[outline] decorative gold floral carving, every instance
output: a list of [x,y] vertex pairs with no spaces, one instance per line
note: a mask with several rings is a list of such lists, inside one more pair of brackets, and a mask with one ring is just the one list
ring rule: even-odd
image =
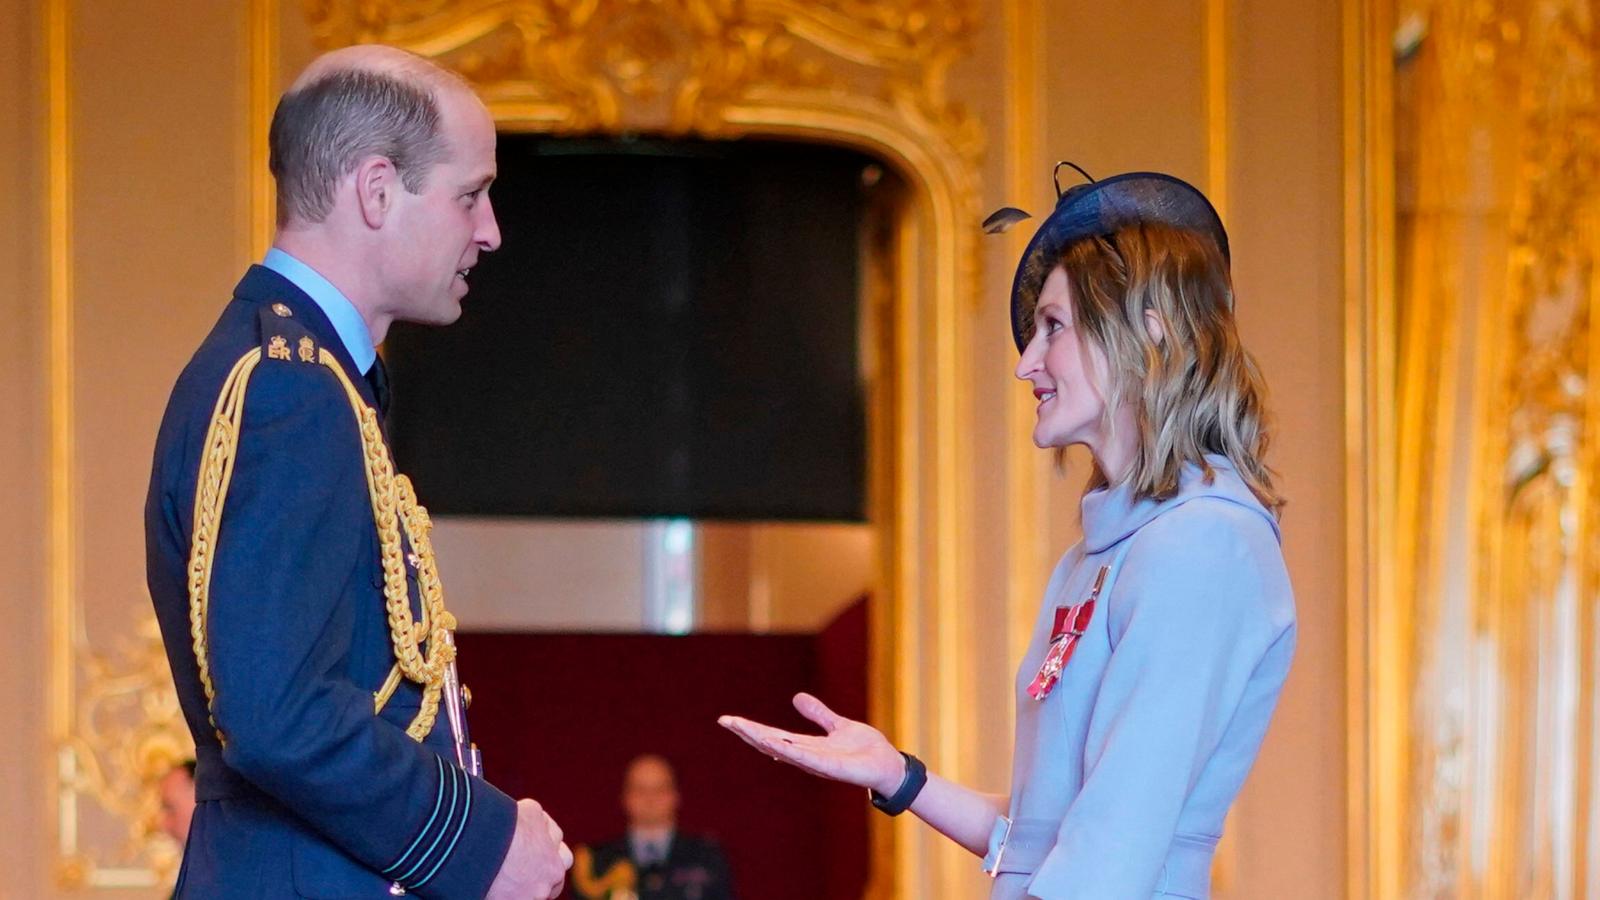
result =
[[948,287],[975,298],[978,251],[967,222],[975,221],[979,165],[985,141],[982,125],[968,110],[948,97],[945,80],[951,66],[969,53],[979,14],[976,0],[463,0],[304,0],[315,39],[324,49],[364,41],[400,46],[448,65],[472,81],[503,128],[563,134],[653,133],[731,139],[752,134],[834,141],[886,155],[923,187],[949,230],[939,236],[957,272]]
[[778,90],[797,95],[810,91],[845,92],[858,99],[869,98],[945,129],[955,148],[975,152],[978,129],[967,114],[945,99],[944,78],[950,64],[967,53],[977,21],[973,0],[870,2],[854,0],[498,0],[458,3],[418,0],[379,2],[309,0],[306,7],[318,42],[325,47],[368,41],[394,44],[446,62],[480,86],[487,100],[512,108],[558,132],[637,130],[718,135],[730,129],[719,108]]
[[1417,72],[1399,71],[1401,121],[1416,125],[1416,146],[1400,157],[1400,322],[1403,335],[1399,560],[1410,569],[1396,595],[1414,606],[1414,683],[1404,705],[1412,735],[1407,763],[1412,784],[1406,897],[1584,895],[1596,812],[1594,717],[1599,678],[1594,657],[1600,581],[1600,397],[1594,389],[1600,368],[1592,322],[1600,305],[1600,189],[1600,43],[1594,0],[1436,0],[1410,5],[1428,26]]
[[162,883],[174,873],[180,848],[159,830],[157,781],[175,765],[193,755],[193,745],[178,704],[161,638],[153,617],[147,612],[133,633],[115,639],[109,652],[83,647],[76,657],[81,668],[73,734],[58,750],[58,784],[62,813],[78,827],[64,832],[56,871],[63,886],[103,886]]
[[1497,843],[1484,886],[1492,895],[1583,894],[1589,832],[1594,826],[1591,725],[1598,678],[1592,658],[1597,590],[1596,555],[1582,543],[1595,541],[1594,474],[1600,459],[1600,407],[1590,395],[1600,366],[1590,335],[1600,298],[1595,279],[1600,119],[1594,4],[1588,0],[1536,0],[1524,4],[1527,53],[1520,58],[1519,135],[1505,305],[1506,345],[1488,421],[1502,423],[1503,434],[1487,436],[1501,471],[1485,470],[1485,547],[1477,625],[1493,641],[1504,680],[1498,718],[1507,725],[1493,750],[1501,760],[1493,836]]

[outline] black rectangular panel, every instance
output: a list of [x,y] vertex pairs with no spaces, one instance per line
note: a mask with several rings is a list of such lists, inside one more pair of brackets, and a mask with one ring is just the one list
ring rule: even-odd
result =
[[396,325],[384,348],[396,394],[389,425],[399,467],[413,477],[424,504],[444,514],[751,519],[865,520],[866,431],[858,352],[858,238],[863,206],[861,171],[871,160],[849,151],[819,146],[754,142],[616,142],[501,135],[498,180],[491,193],[503,234],[503,248],[480,259],[460,321],[446,329]]

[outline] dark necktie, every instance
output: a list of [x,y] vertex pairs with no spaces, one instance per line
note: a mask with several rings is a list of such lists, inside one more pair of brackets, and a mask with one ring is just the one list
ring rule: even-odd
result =
[[372,390],[380,415],[386,417],[390,403],[390,387],[385,365],[382,356],[378,355],[366,374],[365,378]]

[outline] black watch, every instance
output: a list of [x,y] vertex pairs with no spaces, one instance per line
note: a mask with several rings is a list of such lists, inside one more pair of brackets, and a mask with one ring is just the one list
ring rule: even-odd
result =
[[925,765],[917,757],[901,751],[906,763],[906,773],[903,781],[892,796],[886,797],[875,790],[868,790],[872,805],[877,809],[891,816],[897,816],[909,809],[927,782],[927,773]]

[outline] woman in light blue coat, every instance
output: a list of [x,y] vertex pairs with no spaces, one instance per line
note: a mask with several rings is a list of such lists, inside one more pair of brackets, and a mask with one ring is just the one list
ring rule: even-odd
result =
[[1295,640],[1295,615],[1276,519],[1283,502],[1262,459],[1267,441],[1261,377],[1235,332],[1227,236],[1213,208],[1195,188],[1168,175],[1134,173],[1070,188],[1036,233],[1018,268],[1012,295],[1013,333],[1022,356],[1016,371],[1039,399],[1033,439],[1041,447],[1087,446],[1095,469],[1082,503],[1083,540],[1066,552],[1050,578],[1031,642],[1016,678],[1017,721],[1011,795],[987,796],[928,774],[918,759],[895,749],[875,728],[837,716],[816,698],[801,693],[794,703],[824,734],[798,735],[730,715],[720,722],[762,751],[818,775],[870,788],[874,804],[892,815],[909,810],[975,854],[995,878],[993,898],[1208,898],[1211,860],[1226,814],[1256,757],[1289,667]]

